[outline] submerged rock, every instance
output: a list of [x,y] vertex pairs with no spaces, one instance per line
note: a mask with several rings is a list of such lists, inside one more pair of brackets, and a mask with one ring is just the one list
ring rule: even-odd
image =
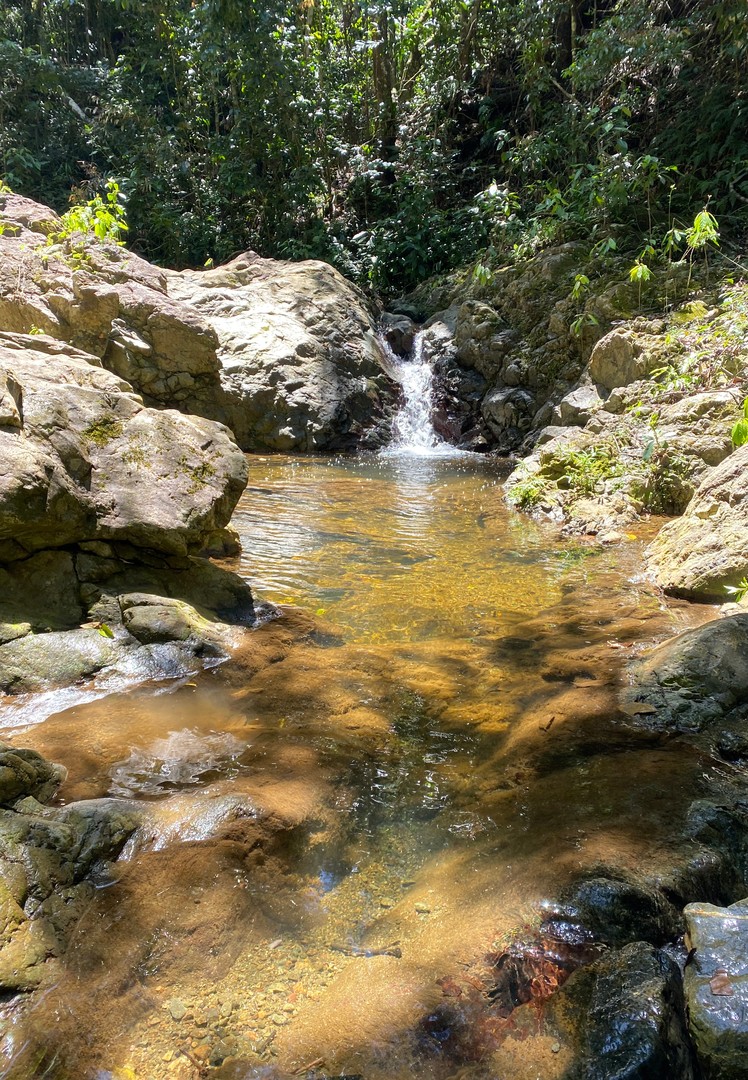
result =
[[584,938],[612,946],[620,946],[635,941],[647,941],[655,945],[662,945],[677,938],[682,931],[682,920],[676,909],[656,890],[644,885],[598,876],[584,879],[563,895],[558,905],[551,905],[545,914],[546,925],[557,935],[566,940],[582,934]]

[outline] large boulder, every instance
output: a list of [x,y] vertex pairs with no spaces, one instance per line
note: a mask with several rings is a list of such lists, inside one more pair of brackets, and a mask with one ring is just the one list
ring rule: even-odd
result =
[[0,334],[0,384],[12,388],[6,422],[0,429],[0,452],[6,467],[0,477],[0,543],[13,543],[18,558],[43,549],[99,539],[125,541],[134,545],[178,555],[199,550],[207,536],[226,525],[246,482],[248,466],[228,431],[212,422],[174,412],[146,409],[127,383],[100,367],[97,359],[38,336]]
[[[147,409],[128,383],[103,368],[98,358],[44,335],[0,334],[0,452],[4,468],[0,469],[0,692],[25,692],[66,685],[104,673],[135,680],[186,674],[205,660],[226,655],[234,637],[224,622],[245,623],[253,619],[252,595],[245,582],[197,555],[220,536],[247,481],[247,462],[225,426],[174,411]],[[131,593],[150,595],[153,601],[125,604],[122,598]]]
[[[161,270],[113,243],[83,238],[60,238],[60,218],[45,207],[7,193],[0,196],[0,331],[47,335],[100,358],[106,368],[129,383],[148,405],[171,407],[227,423],[244,449],[305,450],[356,445],[373,426],[383,439],[397,390],[382,371],[372,316],[362,295],[329,265],[318,262],[288,263],[262,259],[250,252],[213,271],[177,273]],[[0,384],[0,414],[7,395]]]
[[649,564],[659,585],[673,594],[695,599],[724,601],[727,597],[725,586],[737,586],[741,579],[748,576],[748,444],[738,449],[709,472],[698,488],[682,517],[665,525],[649,548]]
[[221,367],[222,395],[201,401],[199,411],[228,423],[243,448],[251,450],[312,450],[356,444],[372,420],[384,421],[387,404],[395,401],[395,389],[383,373],[380,348],[374,334],[374,325],[362,295],[334,269],[323,262],[276,262],[246,252],[226,265],[209,271],[168,274],[168,295],[198,313],[216,332]]

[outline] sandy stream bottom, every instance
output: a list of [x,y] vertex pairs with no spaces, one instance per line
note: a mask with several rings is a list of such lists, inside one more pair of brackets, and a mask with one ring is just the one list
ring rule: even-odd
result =
[[[114,795],[143,805],[145,822],[81,916],[49,989],[5,1005],[5,1079],[155,1080],[346,1075],[368,1080],[562,1077],[567,1053],[540,1037],[518,1044],[488,995],[503,948],[538,929],[544,904],[580,873],[610,867],[642,877],[662,875],[681,856],[674,840],[711,767],[692,748],[632,729],[615,705],[624,663],[646,645],[710,615],[706,610],[665,604],[645,582],[631,583],[642,549],[633,540],[614,555],[595,546],[559,545],[553,576],[540,554],[552,534],[529,531],[521,550],[539,552],[537,560],[503,570],[501,610],[479,589],[468,632],[455,635],[444,621],[462,594],[462,619],[476,565],[496,577],[487,553],[474,551],[461,577],[456,550],[438,551],[432,534],[424,541],[434,560],[421,560],[411,537],[396,574],[410,573],[416,631],[389,635],[367,623],[356,641],[347,576],[366,572],[349,560],[339,574],[340,610],[309,595],[284,596],[294,583],[276,582],[269,595],[301,604],[247,635],[231,662],[180,683],[150,687],[74,706],[9,737],[68,767],[60,802]],[[487,515],[486,544],[495,544],[498,499],[486,510],[485,476],[475,514]],[[448,597],[433,595],[438,577],[449,574]],[[324,513],[338,513],[339,500],[329,494]],[[423,562],[432,566],[433,581],[418,577]],[[427,610],[442,614],[424,630]],[[382,606],[403,603],[389,592]]]

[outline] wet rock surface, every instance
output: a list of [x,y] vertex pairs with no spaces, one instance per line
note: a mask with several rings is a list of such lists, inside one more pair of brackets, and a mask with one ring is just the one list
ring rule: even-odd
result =
[[744,901],[724,909],[710,904],[691,904],[686,907],[687,943],[692,951],[685,972],[685,988],[690,1028],[705,1077],[716,1080],[737,1080],[748,1072],[748,1024],[746,1020],[746,1006],[748,1002],[748,904]]
[[677,964],[664,952],[644,943],[635,942],[576,972],[552,1000],[548,1020],[573,1041],[577,1039],[577,1059],[567,1075],[582,1080],[641,1080],[646,1077],[679,1078],[697,1080],[700,1074],[687,1028],[681,973]]
[[33,751],[2,744],[0,751],[0,967],[0,989],[7,991],[28,991],[57,978],[56,962],[65,947],[68,933],[91,900],[92,887],[85,879],[116,857],[137,826],[140,814],[127,804],[109,800],[93,800],[56,809],[46,806],[66,776],[66,769],[48,762]]
[[633,723],[656,730],[682,732],[697,732],[714,725],[724,732],[730,746],[730,729],[734,727],[733,740],[745,726],[745,717],[740,707],[748,701],[748,613],[727,616],[668,640],[629,668],[629,684],[621,692],[621,708]]

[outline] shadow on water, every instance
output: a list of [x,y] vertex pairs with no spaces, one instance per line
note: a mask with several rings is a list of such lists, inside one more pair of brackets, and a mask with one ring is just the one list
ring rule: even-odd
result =
[[[4,1080],[44,1076],[61,1080],[275,1076],[361,1074],[367,1079],[486,1077],[513,1008],[527,997],[527,967],[502,959],[504,990],[496,971],[509,943],[539,924],[543,901],[583,874],[609,867],[624,875],[677,874],[677,840],[688,804],[702,788],[705,763],[697,753],[622,724],[614,699],[624,664],[644,643],[687,624],[685,608],[666,609],[646,585],[633,580],[641,554],[635,544],[614,554],[579,541],[562,547],[553,531],[506,515],[491,464],[252,460],[253,479],[235,520],[245,540],[242,567],[262,599],[294,602],[320,618],[292,610],[248,636],[231,663],[162,694],[147,690],[75,706],[13,737],[69,767],[61,801],[115,795],[142,810],[142,823],[121,859],[88,895],[66,932],[68,944],[44,993],[5,1005]],[[547,979],[560,976],[562,958],[543,955],[532,960]]]

